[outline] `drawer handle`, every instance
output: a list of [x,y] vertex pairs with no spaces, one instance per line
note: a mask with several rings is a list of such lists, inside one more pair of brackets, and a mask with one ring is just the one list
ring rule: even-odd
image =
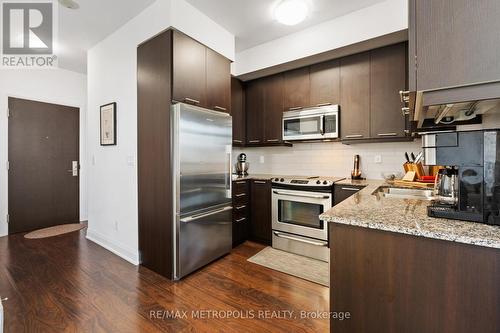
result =
[[404,107],[401,109],[402,111],[403,116],[408,116],[410,113],[410,108],[408,107]]
[[304,243],[316,246],[326,247],[329,244],[326,242],[318,242],[310,240],[307,240],[291,236],[286,235],[278,232],[274,232],[274,234],[277,238],[278,237],[287,239]]
[[227,111],[227,109],[223,107],[218,106],[214,106],[214,110],[225,111]]
[[239,197],[246,196],[246,194],[244,193],[240,193],[242,194],[237,194],[234,196]]
[[344,136],[347,138],[360,138],[364,136],[360,134],[356,134],[354,135],[350,135]]
[[277,142],[280,140],[278,139],[270,139],[265,141],[269,142]]
[[246,184],[246,181],[237,181],[236,184],[241,185]]
[[236,210],[240,210],[245,208],[248,206],[245,205],[243,205],[235,208]]
[[410,134],[410,130],[406,129],[404,131],[405,134]]
[[379,133],[378,136],[387,137],[397,136],[397,133],[391,132],[393,133]]
[[234,222],[238,222],[236,223],[241,222],[247,219],[244,217],[242,218],[238,219]]
[[324,103],[322,103],[315,105],[318,107],[320,107],[332,105],[332,103],[328,102]]
[[234,143],[243,143],[243,141],[241,140],[233,140]]
[[259,184],[265,184],[268,182],[264,181],[254,181],[254,183]]
[[259,140],[249,140],[249,143],[258,143],[261,141]]
[[402,103],[408,103],[410,99],[410,91],[399,91],[400,99]]
[[349,191],[358,191],[361,189],[356,188],[343,187],[340,189],[344,190]]
[[187,97],[183,99],[185,100],[183,101],[195,104],[200,104],[200,101],[194,99],[188,98]]
[[297,107],[293,107],[289,108],[289,111],[291,111],[303,109],[303,107],[299,106]]

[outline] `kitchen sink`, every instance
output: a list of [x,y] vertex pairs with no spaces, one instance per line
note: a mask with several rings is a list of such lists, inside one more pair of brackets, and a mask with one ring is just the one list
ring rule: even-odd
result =
[[423,189],[405,188],[395,187],[381,186],[371,194],[376,195],[381,195],[387,198],[406,199],[426,200],[429,201],[434,198],[434,194],[432,189]]

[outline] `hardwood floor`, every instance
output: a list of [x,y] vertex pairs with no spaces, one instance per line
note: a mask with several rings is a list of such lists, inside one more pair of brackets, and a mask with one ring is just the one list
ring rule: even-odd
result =
[[[230,254],[182,280],[174,283],[145,268],[132,265],[99,246],[85,239],[84,231],[47,239],[35,240],[25,240],[21,234],[0,238],[0,296],[9,298],[4,302],[5,332],[35,331],[40,332],[101,332],[295,332],[327,332],[329,328],[328,319],[303,319],[300,311],[328,311],[328,288],[251,263],[245,260],[262,249],[262,245],[249,242],[242,244]],[[293,311],[291,319],[289,314],[281,311]],[[278,314],[282,318],[270,318]]]

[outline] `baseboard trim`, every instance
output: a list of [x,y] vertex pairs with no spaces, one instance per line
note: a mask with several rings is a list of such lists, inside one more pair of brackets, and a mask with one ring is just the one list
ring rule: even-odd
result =
[[133,249],[129,249],[113,240],[101,234],[90,229],[87,229],[87,233],[86,238],[91,241],[99,245],[134,265],[139,265],[139,258],[138,251],[134,251]]

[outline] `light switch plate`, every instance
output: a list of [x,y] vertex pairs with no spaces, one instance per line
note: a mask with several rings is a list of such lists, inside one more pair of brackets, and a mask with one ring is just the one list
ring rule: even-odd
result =
[[265,163],[265,157],[264,156],[260,156],[259,158],[259,162],[262,164]]
[[375,155],[374,159],[374,163],[378,164],[382,163],[382,156],[380,155]]

